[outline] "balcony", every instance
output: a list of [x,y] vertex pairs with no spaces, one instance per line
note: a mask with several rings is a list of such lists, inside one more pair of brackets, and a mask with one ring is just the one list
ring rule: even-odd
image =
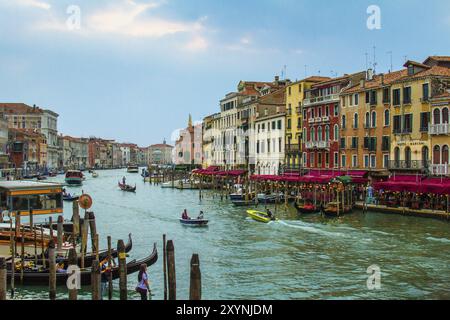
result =
[[309,122],[310,124],[315,122],[315,118],[309,118],[308,120],[308,124]]
[[430,165],[430,173],[433,175],[448,175],[449,173],[449,165],[447,164],[434,164]]
[[429,134],[432,135],[447,135],[450,133],[449,130],[449,125],[448,123],[444,123],[442,124],[434,124],[430,125],[429,130]]
[[305,145],[306,149],[326,149],[330,148],[330,142],[328,141],[315,141],[311,142],[306,142]]
[[388,169],[393,170],[421,170],[429,167],[429,165],[427,161],[419,160],[390,160],[388,164]]
[[339,94],[333,94],[331,95],[323,96],[306,99],[303,101],[303,105],[306,107],[313,106],[313,105],[326,103],[339,102]]
[[285,151],[288,152],[299,152],[300,149],[298,144],[286,144],[285,147]]
[[329,116],[325,116],[323,117],[322,118],[322,122],[329,122],[330,121],[330,117]]

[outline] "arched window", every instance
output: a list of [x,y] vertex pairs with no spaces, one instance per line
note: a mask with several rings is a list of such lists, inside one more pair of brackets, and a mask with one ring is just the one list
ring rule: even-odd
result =
[[344,115],[342,115],[342,119],[341,124],[343,129],[347,128],[346,127],[346,116]]
[[315,129],[316,128],[312,127],[310,133],[310,140],[311,142],[315,141]]
[[365,117],[365,127],[368,128],[370,127],[370,116],[369,112],[366,112]]
[[323,139],[322,134],[322,128],[320,125],[318,128],[317,139],[318,141],[322,141],[323,140],[322,137]]
[[424,146],[422,149],[422,159],[423,165],[425,168],[428,164],[429,158],[429,150],[427,146]]
[[339,131],[339,126],[336,124],[335,123],[334,130],[334,138],[333,136],[334,141],[338,141]]
[[440,146],[436,145],[435,147],[434,145],[433,152],[433,164],[440,164],[441,162],[440,156],[441,156],[440,150]]
[[376,126],[376,112],[374,111],[373,110],[372,115],[371,122],[372,128],[375,128]]
[[446,107],[442,109],[442,123],[449,123],[449,111],[447,107]]
[[354,115],[354,119],[353,128],[357,129],[358,127],[358,113],[355,113]]
[[406,147],[405,150],[405,161],[407,168],[410,168],[411,166],[411,151],[410,147]]
[[327,143],[330,139],[330,129],[328,125],[326,125],[325,130],[325,141],[327,141]]
[[390,124],[390,114],[389,110],[385,110],[384,115],[384,126],[389,126]]
[[442,164],[448,164],[449,162],[449,149],[448,145],[444,145],[442,148]]
[[306,140],[308,139],[307,133],[307,129],[305,128],[303,128],[303,137],[302,138]]
[[398,147],[396,147],[394,151],[394,159],[395,161],[399,161],[400,159],[400,148]]
[[433,115],[433,123],[436,124],[440,124],[440,109],[436,108],[435,110],[434,108]]

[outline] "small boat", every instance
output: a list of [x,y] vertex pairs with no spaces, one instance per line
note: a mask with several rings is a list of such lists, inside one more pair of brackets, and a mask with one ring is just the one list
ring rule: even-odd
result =
[[139,167],[136,165],[129,165],[127,168],[127,172],[130,173],[139,173]]
[[281,193],[277,195],[278,194],[266,194],[262,193],[257,195],[258,201],[258,202],[263,203],[274,203],[278,201],[284,201],[284,195]]
[[79,196],[69,195],[63,195],[63,200],[66,201],[71,202],[75,201],[79,199]]
[[259,222],[268,223],[271,221],[275,221],[278,219],[270,218],[266,212],[264,212],[253,210],[247,210],[247,212],[248,216],[252,218],[254,220]]
[[299,214],[311,214],[320,213],[321,209],[310,202],[306,202],[302,204],[298,204],[296,201],[294,204],[294,206]]
[[93,178],[97,178],[99,176],[97,172],[92,172],[92,176]]
[[78,186],[82,185],[83,178],[83,174],[81,171],[77,170],[68,170],[65,177],[65,182],[69,185],[78,185]]
[[179,220],[181,224],[188,226],[196,226],[198,227],[207,226],[209,220],[205,219],[184,219],[180,218]]
[[251,206],[255,205],[255,200],[250,198],[247,202],[245,199],[232,199],[231,201],[233,205],[238,206]]
[[[48,269],[41,270],[24,270],[23,275],[23,286],[48,286],[50,274]],[[152,253],[148,256],[139,260],[133,260],[127,263],[126,268],[127,275],[129,275],[138,272],[142,264],[146,264],[148,267],[156,263],[158,259],[156,244],[154,244]],[[86,268],[81,270],[80,274],[81,284],[83,286],[87,286],[91,285],[91,268]],[[66,286],[68,278],[68,274],[64,272],[56,272],[56,286]],[[119,278],[119,266],[117,264],[112,267],[112,279],[114,280]],[[22,274],[19,270],[14,273],[14,278],[16,283],[20,283]],[[7,266],[7,281],[10,281],[12,275],[10,262]]]
[[43,176],[39,176],[38,175],[37,180],[42,181],[43,180],[47,180],[47,177]]
[[119,182],[118,184],[119,188],[123,191],[130,192],[136,192],[136,186],[133,187],[129,185],[125,184],[123,184]]
[[322,211],[324,215],[331,217],[338,217],[344,214],[351,212],[353,208],[351,206],[345,205],[343,208],[342,203],[336,202],[329,202]]

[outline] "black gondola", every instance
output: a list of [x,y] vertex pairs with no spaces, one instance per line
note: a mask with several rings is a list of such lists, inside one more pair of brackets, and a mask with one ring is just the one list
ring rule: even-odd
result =
[[119,182],[118,184],[120,189],[123,191],[130,192],[136,192],[136,186],[132,187],[130,185],[122,184]]
[[[96,259],[96,255],[93,253],[87,253],[85,256],[84,260],[84,264],[86,268],[88,268],[92,266],[92,262]],[[128,241],[125,247],[125,252],[128,253],[132,250],[132,241],[131,232],[128,236]],[[99,252],[99,261],[101,261],[107,258],[108,254],[108,250],[102,250],[100,251]],[[118,253],[117,249],[112,248],[111,250],[111,254],[112,258],[117,258],[118,254]],[[62,261],[66,267],[68,264],[68,258],[64,257],[66,258],[58,258],[61,263]],[[37,265],[42,265],[43,261],[41,256],[39,256],[37,260]],[[78,265],[81,265],[81,256],[78,256]],[[32,258],[26,258],[26,260],[33,261],[34,261],[34,257],[30,257]],[[48,259],[48,255],[46,250],[45,255]],[[46,263],[48,262],[46,259]]]
[[[44,271],[23,271],[23,285],[28,286],[48,286],[49,280],[49,274],[48,269]],[[145,258],[138,260],[133,260],[127,263],[126,267],[127,275],[132,274],[140,270],[141,263],[150,266],[157,262],[158,256],[156,245],[156,242],[153,247],[153,252]],[[91,285],[91,268],[83,269],[80,274],[82,287]],[[68,275],[67,273],[56,272],[56,286],[66,286]],[[114,280],[119,278],[119,266],[117,265],[112,267],[112,279]],[[16,271],[14,275],[15,283],[20,284],[21,282],[21,271]],[[9,269],[7,272],[8,283],[11,278],[11,272]]]

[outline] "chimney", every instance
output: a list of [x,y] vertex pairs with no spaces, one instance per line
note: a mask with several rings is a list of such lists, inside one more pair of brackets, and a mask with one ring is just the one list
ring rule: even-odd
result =
[[275,76],[275,84],[278,84],[279,82],[279,76]]
[[381,80],[381,84],[384,85],[384,74],[380,74]]
[[367,71],[367,80],[369,80],[369,81],[373,79],[373,75],[374,75],[373,69],[369,68]]
[[360,82],[360,86],[361,88],[365,88],[365,79],[361,79]]

